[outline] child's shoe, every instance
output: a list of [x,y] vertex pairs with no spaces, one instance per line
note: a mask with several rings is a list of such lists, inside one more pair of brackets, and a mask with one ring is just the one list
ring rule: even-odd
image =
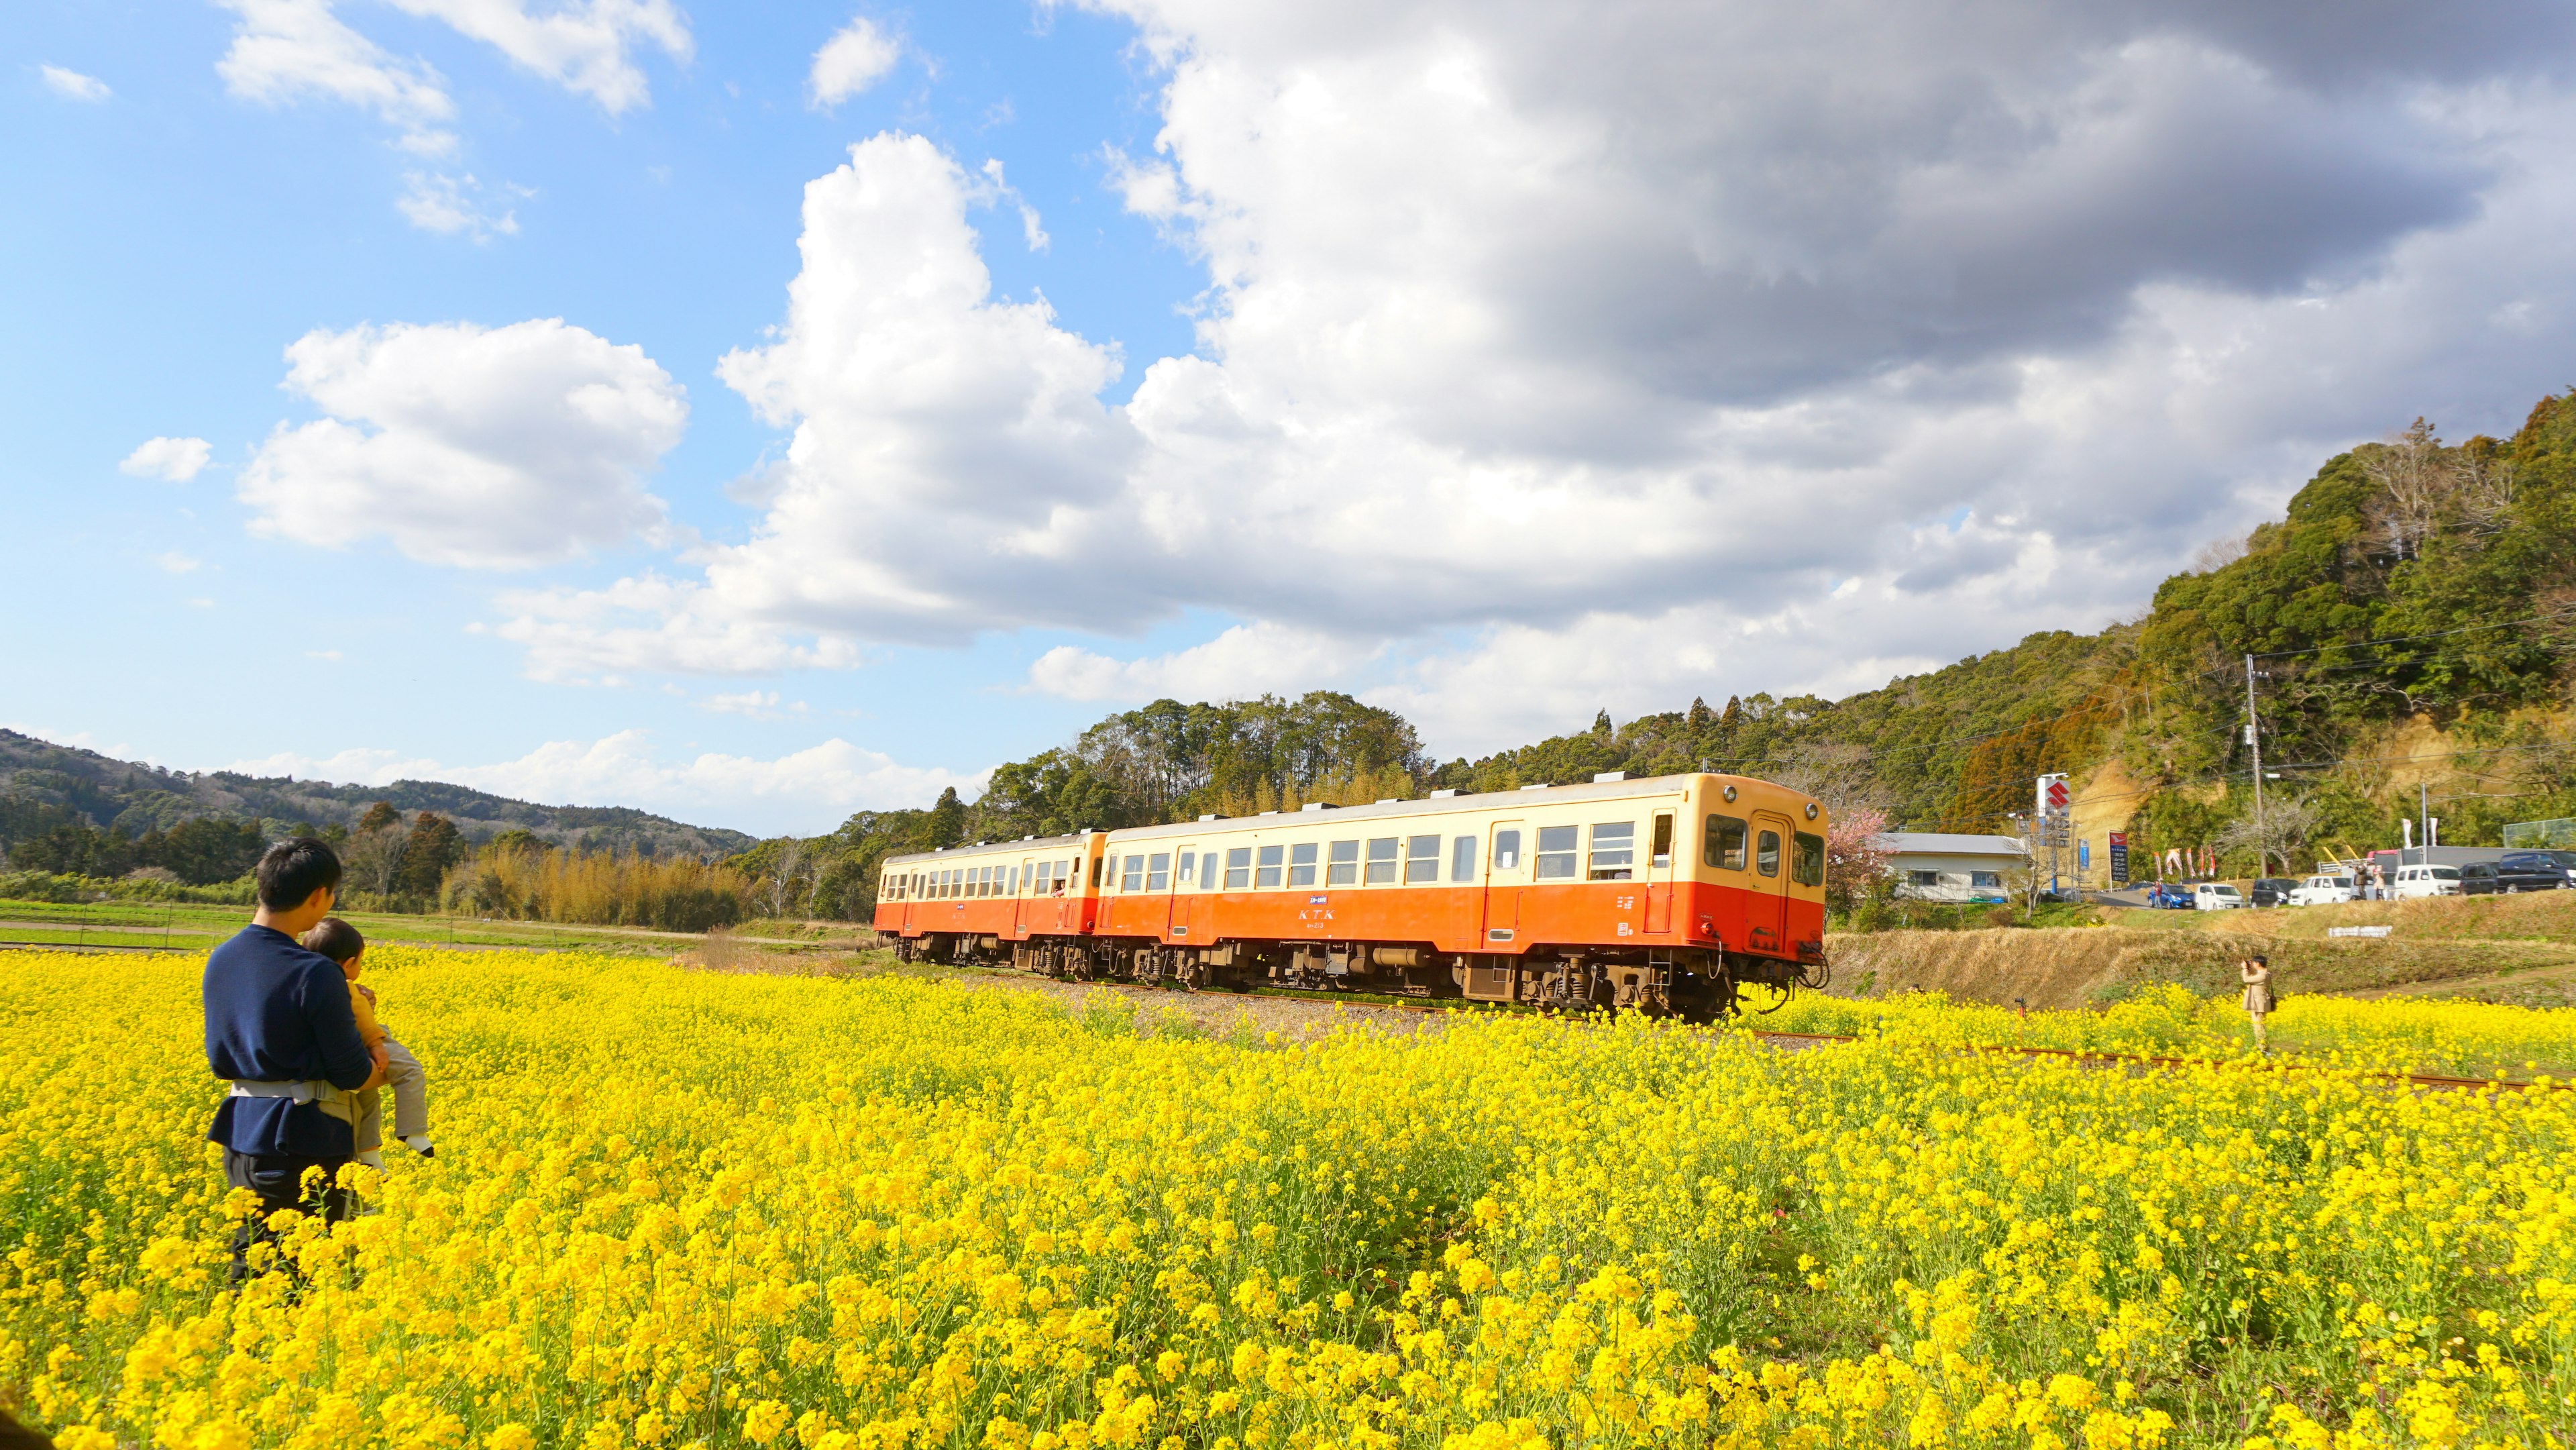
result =
[[385,1171],[385,1164],[381,1152],[377,1150],[358,1151],[354,1156],[356,1161],[381,1173]]
[[432,1142],[426,1135],[413,1135],[401,1140],[424,1158],[434,1158],[435,1152]]

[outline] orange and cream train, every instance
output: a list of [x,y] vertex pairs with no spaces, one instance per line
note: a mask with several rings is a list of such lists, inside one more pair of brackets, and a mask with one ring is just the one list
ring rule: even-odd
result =
[[1631,1006],[1703,1020],[1734,1012],[1744,987],[1822,986],[1826,815],[1818,800],[1775,784],[1735,775],[1690,774],[1395,801],[979,844],[883,861],[874,928],[906,960],[1001,963],[1051,975],[1219,986],[1277,985],[1574,1006]]

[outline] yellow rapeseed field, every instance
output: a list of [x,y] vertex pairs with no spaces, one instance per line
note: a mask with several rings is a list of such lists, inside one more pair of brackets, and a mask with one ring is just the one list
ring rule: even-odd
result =
[[1654,1023],[1459,1017],[1420,1035],[1348,1030],[1312,1045],[1138,1033],[1022,994],[916,982],[697,976],[651,962],[385,950],[369,954],[385,1020],[432,1069],[437,1161],[397,1161],[353,1223],[286,1225],[301,1271],[222,1291],[231,1203],[202,1132],[216,1095],[200,1054],[196,960],[13,955],[0,965],[0,1398],[73,1449],[690,1449],[1573,1450],[1573,1446],[2226,1447],[2567,1447],[2576,1417],[2576,1093],[2397,1090],[2349,1071],[2228,1060],[2151,1073],[1965,1050],[1922,1029],[1801,1053]]

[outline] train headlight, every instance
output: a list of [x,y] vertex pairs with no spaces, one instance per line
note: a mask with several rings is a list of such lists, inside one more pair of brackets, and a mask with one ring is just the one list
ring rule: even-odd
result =
[[[1731,784],[1724,787],[1722,791],[1722,796],[1725,801],[1732,803],[1737,799],[1737,787]],[[2576,872],[2571,872],[2571,876],[2576,876]]]
[[1819,811],[1818,805],[1811,801],[1805,805],[1804,814],[1806,818],[1811,821],[1817,818]]

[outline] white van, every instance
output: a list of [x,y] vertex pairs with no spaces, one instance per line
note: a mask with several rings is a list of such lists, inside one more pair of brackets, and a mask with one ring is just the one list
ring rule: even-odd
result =
[[2393,899],[2410,899],[2460,895],[2461,891],[2459,867],[2450,865],[2409,865],[2398,868],[2389,893]]
[[2333,874],[2318,874],[2308,878],[2288,895],[2287,904],[2295,906],[2348,903],[2358,898],[2353,877]]
[[2250,905],[2237,887],[2228,883],[2200,883],[2193,886],[2193,902],[2195,910],[2208,911],[2242,908]]

